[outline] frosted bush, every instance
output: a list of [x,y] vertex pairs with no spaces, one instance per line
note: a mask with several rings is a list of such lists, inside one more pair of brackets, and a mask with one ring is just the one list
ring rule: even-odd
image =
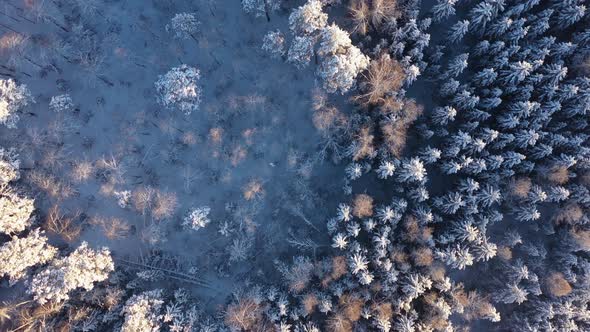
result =
[[52,111],[59,113],[59,112],[63,112],[71,110],[74,106],[73,102],[69,94],[62,94],[64,95],[60,95],[52,97],[49,106]]
[[159,313],[164,302],[162,299],[162,291],[158,289],[158,290],[147,291],[138,295],[133,295],[126,303],[121,313],[125,318],[123,325],[121,327],[121,332],[151,332],[160,330],[162,317]]
[[206,207],[202,207],[194,209],[185,217],[182,224],[185,228],[194,230],[198,230],[207,226],[211,221],[208,217],[210,212],[210,208],[205,206]]
[[321,29],[327,25],[328,15],[322,11],[322,3],[318,0],[309,0],[307,3],[293,10],[289,17],[289,26],[291,31],[297,35],[301,34],[308,35],[313,33],[316,31]]
[[289,49],[287,61],[294,64],[299,69],[303,68],[309,64],[313,55],[313,39],[307,36],[296,36],[293,40]]
[[172,68],[169,72],[164,75],[160,75],[154,86],[158,94],[158,101],[164,106],[169,109],[176,109],[181,111],[188,115],[194,110],[198,110],[201,102],[202,90],[198,83],[200,76],[200,71],[197,69],[184,64],[180,66]]
[[142,240],[148,244],[153,245],[160,244],[167,241],[166,237],[166,233],[161,224],[152,223],[147,227],[142,230],[141,235]]
[[21,238],[13,236],[11,241],[4,244],[0,249],[0,260],[3,264],[0,264],[0,276],[8,276],[10,285],[12,285],[16,282],[25,277],[28,268],[39,264],[43,264],[51,260],[57,254],[57,249],[47,243],[47,237],[43,236],[43,232],[38,229],[34,229],[27,237]]
[[175,38],[180,39],[187,39],[193,37],[193,34],[197,32],[199,27],[200,23],[197,18],[195,13],[177,13],[171,20],[170,24],[167,24],[165,28],[168,33],[174,33]]
[[87,242],[83,242],[80,246],[67,257],[54,260],[51,265],[46,268],[38,274],[34,276],[29,286],[28,291],[38,303],[43,304],[49,301],[58,302],[69,299],[69,292],[78,288],[82,288],[88,291],[94,288],[94,283],[106,280],[110,272],[114,271],[114,266],[109,249],[104,247],[99,250],[95,250],[88,248]]
[[7,234],[12,234],[20,232],[26,229],[32,223],[31,215],[34,210],[34,200],[26,197],[21,197],[9,188],[5,186],[0,188],[0,232]]
[[20,173],[19,169],[20,165],[20,161],[16,152],[16,150],[12,148],[7,150],[0,147],[0,186],[8,183],[9,182],[18,180],[20,177]]
[[243,10],[248,13],[256,16],[257,17],[262,17],[268,15],[269,13],[280,9],[281,0],[241,0]]
[[6,80],[4,79],[0,79],[0,123],[3,124],[9,128],[16,128],[16,124],[20,118],[16,112],[34,101],[26,85],[17,85],[15,81],[11,79]]
[[270,54],[274,58],[278,58],[282,57],[285,53],[285,39],[282,33],[278,30],[274,31],[270,31],[264,36],[263,41],[262,50]]
[[125,208],[129,206],[131,197],[131,193],[128,189],[124,191],[114,191],[114,195],[117,200],[117,204],[122,208]]

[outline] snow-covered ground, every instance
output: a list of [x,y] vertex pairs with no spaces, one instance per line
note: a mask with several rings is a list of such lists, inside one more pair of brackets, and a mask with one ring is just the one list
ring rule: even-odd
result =
[[[0,54],[7,65],[0,68],[2,74],[28,86],[37,102],[23,113],[16,129],[0,129],[0,145],[18,148],[24,172],[22,183],[36,199],[39,221],[43,222],[53,206],[82,227],[81,233],[68,242],[88,241],[91,246],[105,245],[111,248],[116,258],[134,261],[155,249],[188,262],[217,289],[227,295],[239,280],[268,269],[274,258],[292,249],[296,239],[324,241],[319,233],[341,190],[341,167],[317,158],[318,134],[312,123],[311,95],[316,84],[312,68],[301,70],[280,60],[270,58],[260,49],[265,32],[279,28],[287,30],[287,11],[273,14],[270,21],[244,14],[238,1],[158,1],[138,0],[116,1],[31,1],[7,0],[0,7]],[[172,68],[183,64],[200,69],[203,94],[200,109],[188,115],[164,108],[157,103],[154,82]],[[188,39],[177,39],[165,27],[174,15],[181,12],[195,13],[201,23],[198,32]],[[193,208],[209,206],[211,222],[203,229],[192,231],[181,227],[184,218]],[[51,97],[69,94],[74,105],[72,109],[56,112],[49,107]],[[230,261],[232,245],[245,245],[247,258]],[[129,190],[130,200],[125,208],[118,197]],[[220,303],[224,298],[217,293],[212,296]],[[27,39],[14,42],[20,36]]]

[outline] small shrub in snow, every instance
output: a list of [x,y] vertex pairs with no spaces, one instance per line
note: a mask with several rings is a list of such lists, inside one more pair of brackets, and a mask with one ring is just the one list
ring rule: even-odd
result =
[[289,25],[290,29],[294,34],[309,35],[321,29],[327,25],[328,15],[322,11],[322,3],[318,0],[309,0],[307,3],[293,10],[289,17]]
[[31,215],[34,210],[34,200],[26,197],[21,197],[13,191],[5,186],[0,188],[0,232],[7,234],[12,234],[20,232],[26,229],[32,223]]
[[21,238],[13,236],[11,241],[4,244],[0,249],[0,260],[3,264],[0,264],[0,276],[8,276],[11,285],[18,281],[26,276],[26,272],[28,268],[36,265],[45,263],[52,259],[57,254],[57,249],[47,243],[47,239],[39,229],[34,229],[27,237]]
[[117,200],[117,204],[122,208],[125,208],[129,206],[131,198],[131,193],[128,189],[124,191],[114,191],[114,195]]
[[172,109],[177,109],[188,115],[194,110],[198,110],[201,102],[202,90],[198,83],[200,76],[200,71],[197,69],[184,64],[180,66],[172,68],[169,72],[164,75],[160,75],[158,80],[155,84],[156,90],[158,94],[158,101],[167,108]]
[[15,113],[29,104],[34,102],[30,92],[25,84],[17,85],[15,81],[11,79],[6,80],[4,79],[0,79],[0,123],[3,124],[9,128],[16,128],[16,123],[18,122],[19,116]]
[[151,291],[145,292],[138,295],[134,295],[126,302],[121,314],[125,316],[125,320],[121,328],[121,332],[151,332],[160,330],[162,317],[159,313],[164,302],[162,299],[162,291],[158,289]]
[[197,18],[195,13],[177,13],[171,20],[170,24],[165,25],[166,31],[170,33],[174,33],[175,38],[180,39],[187,39],[193,37],[193,34],[197,32],[199,27],[200,23]]
[[2,185],[12,181],[18,180],[20,177],[20,170],[19,172],[20,161],[17,154],[15,149],[12,148],[7,150],[0,148],[0,185]]
[[248,13],[257,16],[255,17],[260,17],[267,16],[269,13],[280,9],[281,0],[241,0],[243,10]]
[[182,225],[187,229],[198,230],[207,226],[211,221],[208,217],[210,211],[210,207],[201,207],[192,210],[189,214],[185,217]]
[[43,304],[49,301],[60,302],[69,298],[69,292],[78,288],[83,288],[87,291],[93,289],[94,283],[106,280],[110,272],[114,271],[114,265],[109,251],[106,247],[99,250],[95,250],[88,248],[87,242],[83,242],[78,248],[68,256],[60,259],[54,260],[52,264],[38,274],[34,276],[29,286],[28,291],[38,303]]
[[277,261],[277,268],[281,274],[290,291],[294,293],[298,293],[304,290],[311,280],[314,270],[314,265],[308,257],[298,256],[293,258],[293,264],[287,264]]
[[264,36],[263,41],[262,50],[270,54],[274,58],[278,58],[282,57],[285,53],[285,39],[283,34],[278,30],[274,31],[270,31]]
[[246,260],[248,258],[250,250],[252,246],[252,242],[250,238],[242,237],[241,238],[237,238],[233,240],[232,245],[228,249],[230,262],[238,262]]
[[59,113],[59,112],[63,112],[71,110],[74,106],[73,102],[69,94],[62,94],[64,95],[60,95],[52,97],[49,106],[52,111]]

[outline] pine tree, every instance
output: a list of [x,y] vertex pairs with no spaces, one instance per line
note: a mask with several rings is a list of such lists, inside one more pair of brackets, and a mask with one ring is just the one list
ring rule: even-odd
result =
[[556,20],[559,28],[563,29],[568,27],[574,24],[583,18],[586,13],[586,6],[582,5],[574,5],[572,1],[566,1],[558,7]]
[[289,17],[289,27],[292,32],[297,35],[310,35],[323,28],[327,25],[328,16],[323,10],[321,1],[317,0],[308,0],[304,5],[297,8],[292,11]]
[[398,173],[398,180],[402,182],[422,182],[426,181],[427,175],[426,170],[422,162],[419,158],[412,158],[403,162],[402,163],[400,169]]
[[494,11],[494,7],[490,1],[483,1],[474,6],[469,13],[470,20],[473,25],[477,30],[481,32],[485,29],[487,24],[493,19],[495,15]]
[[485,68],[479,72],[474,75],[473,79],[472,79],[475,84],[481,87],[486,87],[491,85],[494,83],[498,76],[494,68]]
[[507,303],[505,304],[515,303],[520,304],[526,301],[527,299],[528,292],[517,285],[513,284],[508,286],[504,289],[494,296],[498,302]]
[[525,79],[533,70],[533,66],[529,63],[525,61],[521,61],[514,63],[509,64],[510,69],[502,71],[502,78],[505,84],[510,85],[515,85],[519,83]]
[[443,77],[447,78],[451,78],[451,77],[455,78],[461,74],[468,66],[468,58],[469,54],[467,53],[463,53],[453,58],[450,62],[448,66],[448,68],[443,75]]
[[396,168],[393,162],[387,161],[381,161],[379,168],[375,171],[378,173],[378,177],[381,179],[386,179],[392,176],[393,176],[394,172]]
[[442,21],[446,19],[450,16],[455,14],[455,7],[454,7],[458,0],[438,0],[438,3],[432,7],[432,10],[434,22],[438,22]]

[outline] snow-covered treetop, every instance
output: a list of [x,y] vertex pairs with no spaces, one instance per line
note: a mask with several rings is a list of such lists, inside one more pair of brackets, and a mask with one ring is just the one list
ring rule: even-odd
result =
[[348,33],[336,25],[334,24],[322,29],[320,35],[318,54],[323,57],[316,74],[323,79],[324,87],[328,92],[333,93],[337,91],[344,93],[350,90],[355,84],[357,75],[368,67],[370,62],[370,58],[364,55],[357,47],[352,44]]
[[191,210],[189,214],[185,217],[182,224],[185,228],[194,230],[196,231],[207,226],[211,221],[208,216],[210,212],[210,208],[206,206],[202,207]]
[[172,18],[170,23],[166,25],[166,31],[174,33],[175,38],[180,39],[187,39],[192,37],[198,30],[200,23],[195,13],[178,13]]
[[328,15],[323,12],[321,0],[309,0],[307,3],[293,10],[289,17],[289,27],[294,34],[301,35],[299,34],[309,35],[321,29],[327,25]]
[[263,41],[262,50],[270,54],[274,58],[279,58],[285,54],[285,38],[283,34],[278,30],[274,31],[270,31],[264,36]]
[[12,234],[21,232],[27,228],[32,222],[31,214],[34,212],[34,200],[26,197],[22,197],[18,195],[12,190],[5,185],[1,185],[0,188],[0,233]]
[[313,48],[314,42],[312,37],[306,36],[296,36],[292,41],[290,47],[288,51],[287,61],[295,65],[299,69],[303,68],[309,64],[313,55]]
[[347,54],[338,54],[327,57],[320,65],[317,72],[318,76],[322,78],[324,83],[323,86],[326,91],[333,93],[337,91],[344,93],[350,90],[356,82],[356,78],[359,73],[367,68],[369,64],[369,58],[364,55],[358,48],[352,46]]
[[71,110],[74,106],[72,99],[69,94],[62,94],[64,95],[53,96],[51,99],[49,106],[52,111],[59,113],[59,112],[63,112]]
[[200,76],[200,71],[197,69],[184,64],[180,66],[172,68],[169,72],[164,75],[160,75],[154,86],[158,94],[158,101],[167,108],[172,109],[177,109],[183,112],[187,115],[193,111],[198,110],[201,102],[202,90],[198,83]]
[[268,15],[272,12],[279,10],[281,5],[282,0],[241,0],[242,7],[244,11],[257,17],[262,17]]
[[20,165],[20,160],[18,159],[18,155],[15,149],[12,148],[7,150],[0,147],[0,185],[6,184],[9,182],[18,180],[20,177],[20,173],[19,169]]
[[16,114],[19,110],[31,103],[34,103],[34,100],[26,85],[17,85],[15,81],[11,79],[0,79],[0,124],[3,124],[9,128],[15,128],[19,118],[18,114]]
[[4,244],[0,249],[0,261],[3,261],[0,265],[0,276],[8,276],[10,280],[11,285],[25,277],[28,268],[39,264],[43,264],[51,260],[57,253],[57,249],[47,243],[47,237],[43,236],[43,232],[38,229],[36,229],[23,238],[13,236],[11,241]]
[[89,248],[87,242],[83,242],[76,250],[66,257],[54,260],[52,264],[33,277],[28,292],[33,295],[34,299],[41,304],[51,301],[60,302],[69,298],[69,292],[78,288],[83,288],[87,290],[93,289],[94,283],[106,280],[110,272],[114,271],[114,264],[110,252],[107,247],[97,250]]
[[346,53],[349,48],[353,46],[349,34],[338,26],[333,24],[321,29],[319,36],[320,40],[319,42],[318,53],[319,55],[324,56],[342,53],[342,54]]
[[125,320],[121,328],[121,332],[148,332],[159,331],[161,326],[161,318],[160,311],[164,302],[162,299],[162,291],[158,289],[146,292],[140,294],[134,295],[126,302],[121,314],[125,316]]

